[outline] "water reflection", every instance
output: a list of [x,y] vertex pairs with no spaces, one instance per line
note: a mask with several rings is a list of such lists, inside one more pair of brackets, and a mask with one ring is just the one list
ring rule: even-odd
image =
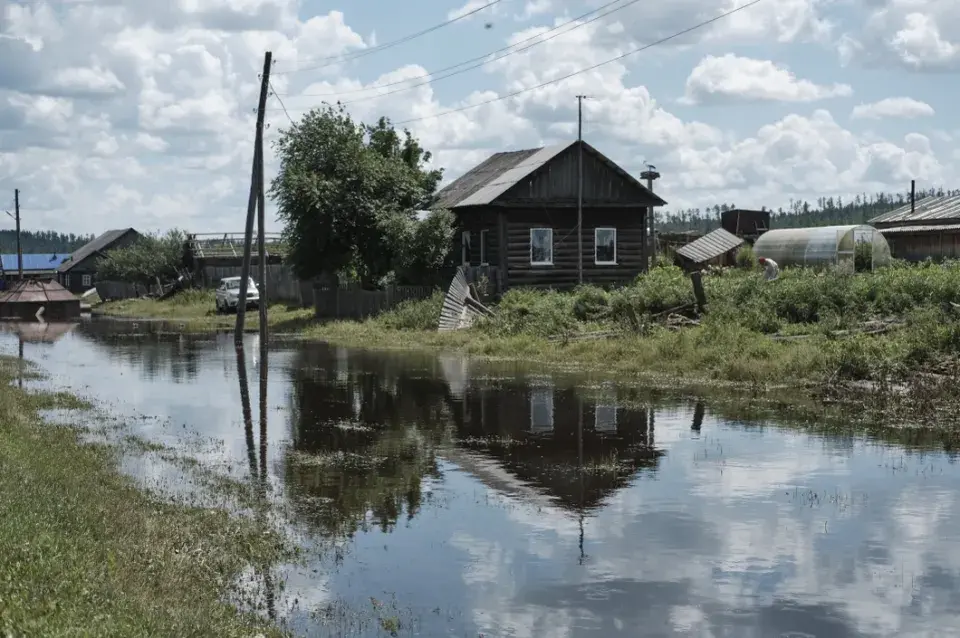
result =
[[[380,354],[304,344],[277,345],[248,369],[226,336],[114,335],[100,326],[84,325],[52,344],[25,344],[25,355],[54,371],[65,385],[86,386],[90,394],[115,400],[116,409],[166,415],[171,426],[131,419],[142,435],[174,444],[192,430],[225,442],[203,458],[208,463],[232,462],[268,497],[290,506],[289,522],[318,553],[317,562],[300,571],[273,573],[258,565],[264,581],[286,581],[288,594],[268,606],[307,635],[379,635],[386,613],[401,618],[401,635],[528,636],[911,636],[956,635],[955,619],[960,612],[960,471],[941,440],[917,431],[870,437],[746,422],[704,401],[649,404],[636,389],[565,375],[537,375],[513,368],[432,355]],[[187,351],[196,357],[195,381],[185,384],[175,371]],[[15,353],[23,340],[0,334],[0,351]],[[350,622],[331,621],[330,609],[350,609]],[[246,346],[247,359],[261,349],[252,339]],[[325,554],[332,538],[339,540],[336,554]],[[252,406],[259,405],[259,440]]]

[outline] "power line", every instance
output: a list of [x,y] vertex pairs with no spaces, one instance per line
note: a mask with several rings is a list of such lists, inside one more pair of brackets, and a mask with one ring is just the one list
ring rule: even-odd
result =
[[[477,68],[530,48],[515,49],[518,46],[534,40],[537,45],[591,23],[617,11],[625,9],[641,0],[631,0],[622,6],[594,18],[562,33],[548,38],[542,37],[577,22],[622,1],[615,0],[578,16],[541,33],[529,37],[507,46],[464,61],[459,63],[418,76],[383,84],[375,84],[364,88],[345,91],[316,94],[286,94],[290,97],[328,97],[366,92],[378,89],[400,85],[416,80],[429,78],[476,62],[483,63],[471,66],[456,73],[434,78],[430,82],[436,81]],[[489,56],[516,49],[503,56],[489,60]],[[394,92],[373,96],[368,99],[373,99],[394,93]],[[406,88],[412,89],[423,84],[418,84]],[[355,102],[360,100],[355,100],[346,104]]]
[[576,76],[593,70],[664,43],[718,21],[733,14],[757,4],[763,0],[753,0],[746,4],[723,13],[715,17],[651,43],[631,50],[625,53],[583,69],[573,72],[562,77],[547,81],[540,84],[515,91],[506,95],[458,108],[440,112],[432,115],[395,122],[394,125],[401,125],[423,121],[465,111],[504,100],[563,81]]
[[503,0],[491,0],[490,2],[461,15],[404,37],[351,54],[325,57],[318,60],[321,64],[312,66],[308,66],[281,72],[273,72],[273,75],[285,75],[310,70],[316,70],[326,68],[342,62],[351,61],[400,45],[457,22],[497,4]]
[[281,98],[274,88],[271,81],[268,78],[268,85],[270,90],[273,95],[277,100],[290,123],[294,127],[296,127],[296,124],[290,115]]

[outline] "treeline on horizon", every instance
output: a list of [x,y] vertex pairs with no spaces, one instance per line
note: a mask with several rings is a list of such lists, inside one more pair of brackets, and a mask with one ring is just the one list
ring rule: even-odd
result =
[[[33,231],[21,230],[21,249],[24,254],[41,253],[70,254],[93,239],[94,235],[81,235],[61,233],[53,231]],[[17,243],[16,230],[0,230],[0,254],[15,254],[17,250]]]
[[[790,228],[858,224],[864,224],[874,217],[909,204],[910,191],[892,194],[878,193],[874,195],[862,194],[856,196],[851,200],[845,200],[841,197],[821,197],[813,204],[803,200],[792,200],[787,208],[770,209],[760,208],[771,212],[771,228]],[[720,204],[712,207],[687,209],[675,212],[667,210],[658,214],[657,227],[660,232],[697,231],[703,234],[720,227],[720,213],[737,208],[736,204]],[[916,197],[918,202],[923,198],[935,196],[960,196],[960,189],[948,190],[941,188],[932,188],[925,190],[917,190]],[[742,206],[749,209],[753,207]]]

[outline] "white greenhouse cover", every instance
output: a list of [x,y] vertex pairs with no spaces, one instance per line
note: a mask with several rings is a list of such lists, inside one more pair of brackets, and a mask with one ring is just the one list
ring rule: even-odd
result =
[[891,259],[889,246],[881,234],[871,226],[863,225],[821,227],[780,229],[770,230],[759,237],[754,246],[754,251],[757,256],[772,259],[782,266],[817,266],[834,265],[849,261],[852,266],[856,244],[860,242],[871,242],[873,247],[873,267],[887,265]]

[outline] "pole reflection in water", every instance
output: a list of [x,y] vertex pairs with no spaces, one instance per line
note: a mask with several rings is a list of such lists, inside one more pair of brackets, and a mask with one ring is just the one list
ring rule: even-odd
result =
[[[261,347],[259,400],[260,416],[260,457],[258,466],[256,445],[254,437],[252,413],[244,348],[238,347],[236,351],[238,379],[240,387],[241,406],[244,424],[247,452],[251,481],[254,485],[260,501],[256,508],[256,516],[259,523],[263,524],[267,506],[266,495],[267,469],[266,465],[267,443],[266,377],[264,373],[266,361]],[[269,566],[264,566],[262,571],[268,616],[271,620],[276,620],[274,586],[272,574]]]
[[23,372],[24,350],[24,340],[22,336],[18,336],[18,386],[21,390],[23,387]]

